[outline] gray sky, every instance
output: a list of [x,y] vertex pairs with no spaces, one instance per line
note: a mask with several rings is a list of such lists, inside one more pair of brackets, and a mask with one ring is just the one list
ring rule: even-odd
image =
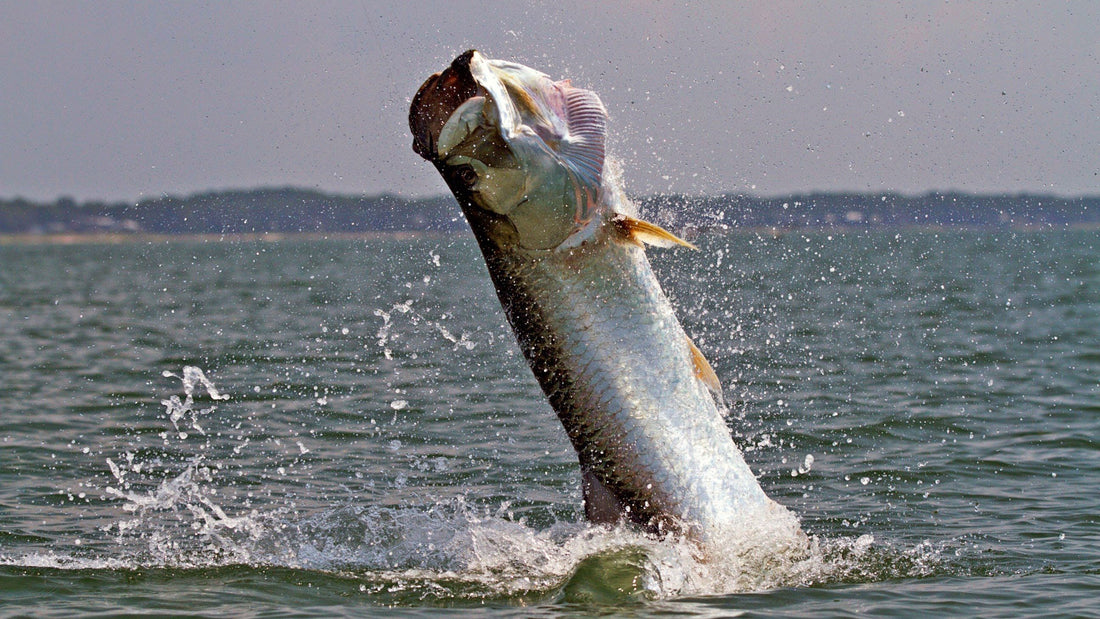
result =
[[411,151],[406,117],[409,100],[422,81],[467,48],[476,47],[491,57],[512,59],[599,92],[612,116],[612,152],[623,164],[627,190],[637,193],[738,191],[765,194],[818,190],[894,190],[908,193],[953,189],[978,192],[1031,191],[1073,195],[1100,191],[1100,2],[645,3],[632,2],[476,3],[431,1],[406,3],[38,2],[0,0],[0,197],[127,199],[221,188],[293,185],[350,193],[440,194],[447,190],[435,171]]

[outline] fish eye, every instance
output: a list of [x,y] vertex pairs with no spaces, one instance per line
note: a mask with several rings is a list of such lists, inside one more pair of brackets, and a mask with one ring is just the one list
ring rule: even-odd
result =
[[464,164],[454,169],[454,176],[467,188],[471,188],[478,182],[478,174],[470,164]]

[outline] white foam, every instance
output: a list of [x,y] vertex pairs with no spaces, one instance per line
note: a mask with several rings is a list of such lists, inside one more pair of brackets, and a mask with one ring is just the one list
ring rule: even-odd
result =
[[[868,562],[875,544],[871,535],[812,544],[810,551],[797,556],[778,552],[747,552],[745,543],[718,559],[701,558],[694,542],[674,538],[656,539],[625,527],[610,528],[566,521],[541,529],[469,506],[462,499],[425,508],[380,508],[349,504],[302,520],[286,519],[276,513],[251,513],[233,517],[211,502],[168,492],[156,499],[161,504],[186,502],[199,527],[189,534],[185,529],[158,525],[145,510],[137,521],[119,522],[118,534],[139,535],[147,545],[146,551],[125,553],[115,557],[80,557],[54,552],[0,557],[0,564],[63,569],[206,568],[233,565],[272,566],[335,572],[365,578],[373,592],[417,591],[424,596],[510,596],[552,591],[566,585],[582,563],[594,559],[599,562],[627,550],[641,557],[633,583],[646,598],[661,599],[687,595],[725,594],[813,584],[857,576],[873,581],[876,567]],[[940,551],[930,547],[913,549],[905,555],[919,573],[921,562],[934,562]],[[194,544],[202,536],[207,542]],[[177,478],[176,486],[187,485]]]

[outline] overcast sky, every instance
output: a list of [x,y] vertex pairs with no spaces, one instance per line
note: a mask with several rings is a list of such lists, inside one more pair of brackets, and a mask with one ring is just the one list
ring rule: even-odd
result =
[[733,3],[559,2],[550,3],[376,2],[32,2],[0,0],[0,197],[126,199],[226,188],[293,185],[339,192],[419,196],[447,192],[435,171],[412,152],[406,117],[409,100],[426,77],[472,46],[491,57],[513,59],[598,92],[611,113],[611,152],[623,163],[627,189],[633,193],[738,191],[766,195],[814,190],[931,191],[1100,193],[1100,2]]

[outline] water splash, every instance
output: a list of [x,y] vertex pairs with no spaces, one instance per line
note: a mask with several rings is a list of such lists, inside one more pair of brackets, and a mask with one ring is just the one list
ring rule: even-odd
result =
[[[206,397],[214,401],[228,401],[230,396],[219,391],[200,368],[186,365],[181,376],[169,371],[162,372],[163,377],[181,379],[184,399],[175,394],[161,401],[168,419],[176,431],[174,435],[162,431],[163,448],[155,451],[126,451],[119,457],[105,459],[112,478],[103,489],[105,499],[119,501],[123,516],[99,529],[113,536],[117,547],[137,566],[195,566],[249,560],[250,554],[240,540],[261,540],[268,534],[269,520],[253,510],[231,515],[236,498],[225,491],[227,483],[219,477],[225,465],[214,456],[205,455],[215,451],[211,438],[198,422],[199,417],[213,414],[217,406],[202,408],[196,405],[196,398]],[[189,433],[180,429],[184,420],[203,440],[199,444],[189,440]],[[246,439],[232,451],[237,454],[249,443]]]
[[453,349],[457,351],[460,347],[468,351],[476,347],[477,343],[470,339],[471,333],[464,331],[457,337],[442,323],[446,316],[438,320],[432,320],[413,308],[414,300],[409,299],[402,302],[393,303],[388,312],[377,307],[373,312],[374,316],[382,318],[382,323],[376,333],[376,344],[383,349],[383,354],[387,360],[393,359],[393,351],[389,344],[395,336],[392,330],[394,326],[393,317],[407,314],[409,322],[413,325],[426,324],[436,331],[443,339],[453,344]]
[[206,434],[198,422],[199,416],[212,413],[217,407],[211,407],[199,410],[194,409],[194,394],[196,386],[201,386],[205,389],[212,400],[228,400],[229,396],[218,392],[215,386],[205,375],[201,369],[193,366],[185,366],[181,377],[169,371],[163,371],[162,376],[167,377],[181,378],[185,397],[181,402],[178,395],[173,395],[169,398],[161,401],[171,422],[181,438],[186,438],[186,433],[180,431],[179,422],[190,413],[191,419],[191,427],[201,434]]

